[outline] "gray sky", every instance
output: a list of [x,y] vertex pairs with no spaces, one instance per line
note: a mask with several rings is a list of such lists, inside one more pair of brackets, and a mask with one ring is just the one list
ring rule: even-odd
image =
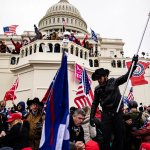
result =
[[[69,2],[75,6],[80,12],[82,16],[86,22],[88,26],[89,33],[91,28],[97,33],[99,33],[102,38],[113,38],[122,39],[125,43],[124,50],[126,56],[132,57],[137,50],[148,18],[148,14],[150,11],[150,0],[91,0],[93,1],[87,0],[69,0]],[[3,27],[15,24],[18,25],[17,30],[17,34],[20,34],[24,31],[30,30],[33,31],[33,25],[38,23],[40,19],[44,16],[49,7],[56,3],[60,0],[5,0],[1,0],[0,11],[0,33],[3,34]],[[139,54],[143,51],[148,52],[150,56],[150,20],[142,43],[142,45]]]

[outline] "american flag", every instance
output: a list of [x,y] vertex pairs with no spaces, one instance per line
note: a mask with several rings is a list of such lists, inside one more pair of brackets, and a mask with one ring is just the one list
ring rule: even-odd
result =
[[13,25],[9,26],[3,27],[4,34],[7,35],[12,34],[16,34],[16,29],[18,25]]
[[77,90],[75,100],[74,98],[74,103],[76,104],[78,108],[82,108],[86,106],[87,106],[91,107],[94,97],[93,93],[91,89],[87,73],[85,69],[84,69],[82,73],[82,77]]
[[128,100],[130,101],[134,100],[133,91],[133,87],[131,87],[128,95]]

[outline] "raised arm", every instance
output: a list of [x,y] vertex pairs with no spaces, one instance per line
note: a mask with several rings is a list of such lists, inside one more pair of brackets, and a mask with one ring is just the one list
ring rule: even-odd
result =
[[124,75],[123,75],[116,79],[116,85],[118,86],[124,84],[127,80],[130,72],[131,70],[130,78],[131,78],[133,73],[136,69],[137,65],[136,67],[138,60],[138,55],[134,55],[132,59],[132,62],[133,64],[134,62],[134,65],[131,71],[132,63],[127,73]]

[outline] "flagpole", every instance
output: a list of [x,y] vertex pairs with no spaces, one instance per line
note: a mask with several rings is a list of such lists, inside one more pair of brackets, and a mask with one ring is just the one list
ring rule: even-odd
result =
[[[126,91],[128,85],[132,70],[133,70],[133,65],[134,67],[135,62],[133,61],[130,71],[128,77],[126,85],[121,98],[118,106],[116,112],[118,113],[122,102],[124,97],[124,95]],[[135,55],[136,57],[138,54],[142,43],[147,27],[149,22],[150,16],[150,12],[149,12],[147,21],[143,32],[142,37],[140,41],[140,43],[138,47],[138,49]]]
[[[19,74],[17,74],[17,81],[19,78]],[[13,97],[13,104],[14,102],[14,95]],[[15,88],[14,93],[16,90],[16,85]],[[18,83],[17,82],[17,84],[18,84]]]
[[[85,84],[84,85],[85,81],[85,71],[84,62],[83,64],[82,62],[83,66],[82,69],[83,67],[82,76],[83,76],[82,79],[82,84],[84,92],[85,97],[87,97],[85,93],[86,93],[86,89],[84,88],[87,86],[84,86]],[[85,105],[86,107],[87,105],[87,101],[84,102],[86,102]]]
[[[75,78],[73,83],[74,85],[74,89],[75,89],[75,85],[76,77],[76,61],[74,65],[75,69],[75,73],[74,74]],[[71,91],[75,91],[76,93],[76,90],[73,90]]]

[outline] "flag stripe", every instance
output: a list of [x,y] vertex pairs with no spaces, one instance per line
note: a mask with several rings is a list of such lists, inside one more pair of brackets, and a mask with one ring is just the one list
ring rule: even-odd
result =
[[134,100],[133,91],[133,87],[131,87],[128,95],[128,100],[130,101]]
[[86,106],[92,107],[91,106],[94,98],[93,93],[91,89],[88,76],[85,69],[84,69],[82,73],[81,80],[76,93],[76,98],[75,96],[74,102],[78,108],[82,108]]
[[3,26],[4,34],[6,34],[6,35],[11,33],[12,34],[16,34],[16,29],[18,25],[13,25],[4,27]]

